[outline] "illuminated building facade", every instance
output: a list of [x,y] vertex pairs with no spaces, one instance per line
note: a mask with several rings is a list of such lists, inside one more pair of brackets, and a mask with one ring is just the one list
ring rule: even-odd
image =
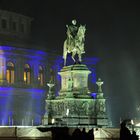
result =
[[47,75],[49,75],[49,71],[50,67],[48,63],[48,54],[45,52],[32,49],[25,49],[28,48],[33,48],[33,46],[29,46],[28,39],[29,41],[30,27],[32,19],[28,17],[16,13],[4,11],[0,11],[0,36],[1,34],[0,41],[0,125],[36,125],[42,123],[42,118],[44,111],[44,99],[46,95],[46,84],[49,78]]

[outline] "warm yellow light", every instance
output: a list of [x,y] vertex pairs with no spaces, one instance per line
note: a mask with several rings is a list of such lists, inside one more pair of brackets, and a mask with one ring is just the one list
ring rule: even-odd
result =
[[38,78],[39,83],[42,87],[43,83],[43,73],[39,73]]
[[6,78],[8,83],[10,83],[10,71],[8,70],[6,70]]
[[[0,54],[4,54],[4,51],[0,49]],[[1,47],[0,46],[0,48],[1,48]]]
[[11,73],[11,82],[13,85],[14,81],[14,70],[12,70]]
[[12,62],[8,62],[7,64],[6,73],[6,77],[7,83],[12,84],[14,83],[15,77],[14,68],[14,64]]
[[38,80],[40,81],[40,76],[38,76]]
[[25,83],[27,79],[26,75],[26,72],[24,72],[24,81]]
[[[4,74],[5,68],[4,69],[5,65],[4,57],[1,57],[0,55],[0,79],[4,79],[5,72]],[[1,83],[2,81],[3,80],[0,81]],[[1,46],[0,48],[1,50]],[[1,52],[0,54],[1,56]]]

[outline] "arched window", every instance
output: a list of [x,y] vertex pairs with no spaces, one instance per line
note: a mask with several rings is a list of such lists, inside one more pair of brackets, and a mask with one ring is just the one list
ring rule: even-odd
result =
[[44,77],[43,73],[44,75],[43,67],[41,66],[39,66],[39,70],[38,79],[40,85],[42,86],[44,82],[43,83],[44,79]]
[[25,64],[24,67],[24,80],[25,84],[30,84],[31,82],[31,70],[29,65],[27,64]]
[[8,62],[6,68],[6,79],[9,84],[13,84],[15,79],[15,71],[14,64],[12,62]]

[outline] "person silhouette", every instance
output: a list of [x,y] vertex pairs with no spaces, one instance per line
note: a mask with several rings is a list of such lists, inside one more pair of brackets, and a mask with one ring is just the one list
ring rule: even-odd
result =
[[82,133],[80,129],[78,128],[76,128],[74,132],[72,134],[72,138],[73,140],[77,140],[80,139],[78,140],[82,139]]
[[124,121],[121,123],[120,136],[120,140],[131,140],[131,135],[130,131],[126,126],[126,121]]
[[133,131],[131,136],[132,140],[138,140],[139,139],[138,136],[138,134],[137,136],[135,131]]
[[88,133],[87,135],[86,130],[87,129],[83,128],[82,133],[82,140],[86,140],[87,138],[87,137]]
[[86,140],[94,140],[94,129],[92,127],[92,129],[88,131],[88,139]]

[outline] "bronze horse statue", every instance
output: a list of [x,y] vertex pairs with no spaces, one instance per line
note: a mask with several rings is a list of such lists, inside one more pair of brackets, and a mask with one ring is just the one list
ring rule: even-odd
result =
[[81,62],[82,60],[81,56],[82,56],[83,53],[85,53],[84,49],[85,33],[86,29],[85,26],[80,25],[80,27],[79,27],[76,35],[73,39],[73,37],[69,37],[64,41],[63,52],[64,66],[66,65],[67,54],[70,53],[72,53],[71,58],[72,56],[73,61],[76,62],[75,56],[77,53],[78,57],[78,61]]

